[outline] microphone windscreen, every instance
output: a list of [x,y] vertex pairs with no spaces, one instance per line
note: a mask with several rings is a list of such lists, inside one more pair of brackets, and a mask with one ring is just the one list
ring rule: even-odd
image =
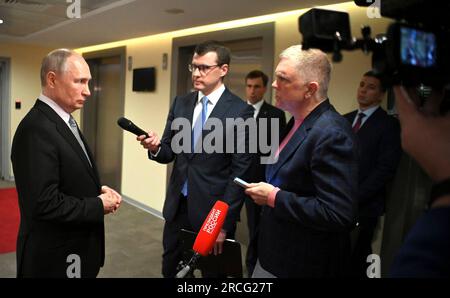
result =
[[221,201],[217,201],[210,211],[201,228],[197,236],[193,246],[193,250],[203,256],[207,256],[212,249],[220,232],[225,221],[229,206],[225,202]]
[[126,130],[128,130],[128,129],[132,123],[132,122],[124,117],[120,117],[117,121],[117,124],[122,128]]

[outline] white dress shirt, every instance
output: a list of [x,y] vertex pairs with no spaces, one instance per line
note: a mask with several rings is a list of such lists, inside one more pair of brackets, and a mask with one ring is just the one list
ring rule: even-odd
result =
[[[222,95],[225,90],[225,87],[223,83],[219,88],[215,90],[207,96],[208,100],[207,107],[207,115],[206,119],[208,119],[211,113]],[[192,131],[194,126],[196,119],[201,115],[203,107],[201,101],[202,99],[205,95],[200,91],[199,90],[197,101],[194,110],[191,126]],[[150,154],[153,158],[157,157],[161,149],[161,147],[160,146],[155,154],[154,154],[150,151],[149,150]]]
[[247,103],[252,106],[253,106],[254,110],[254,116],[253,114],[254,119],[256,119],[264,102],[264,99],[261,99],[261,100],[254,104],[251,104],[248,100]]
[[[208,100],[207,107],[207,115],[206,119],[210,118],[209,117],[209,116],[219,100],[225,90],[225,87],[223,83],[221,86],[208,95],[207,96]],[[197,101],[194,110],[192,122],[192,130],[195,122],[196,123],[197,118],[201,115],[202,111],[202,104],[201,100],[205,95],[200,91],[199,90]]]
[[41,95],[37,98],[41,101],[45,103],[51,107],[62,119],[67,125],[70,128],[69,120],[71,115],[64,110],[54,101],[48,97],[42,94],[39,94]]

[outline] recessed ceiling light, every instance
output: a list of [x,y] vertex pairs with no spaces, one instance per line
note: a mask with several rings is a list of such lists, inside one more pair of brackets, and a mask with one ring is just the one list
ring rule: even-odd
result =
[[176,8],[172,8],[170,9],[166,9],[165,12],[169,14],[180,14],[184,13],[184,10],[182,9]]
[[0,21],[0,25],[4,23],[4,22],[1,18]]

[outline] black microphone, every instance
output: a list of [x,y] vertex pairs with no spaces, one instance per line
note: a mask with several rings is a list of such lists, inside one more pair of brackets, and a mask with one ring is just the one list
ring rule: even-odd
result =
[[143,130],[137,126],[131,121],[124,117],[120,117],[117,121],[117,123],[121,128],[130,132],[138,136],[145,135],[147,139],[150,136]]
[[375,0],[354,0],[354,3],[358,6],[362,7],[366,7],[370,6],[375,3]]

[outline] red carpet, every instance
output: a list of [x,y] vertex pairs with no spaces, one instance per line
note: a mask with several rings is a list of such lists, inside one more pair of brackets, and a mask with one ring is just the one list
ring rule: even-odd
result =
[[0,189],[0,254],[14,252],[16,249],[16,243],[20,219],[20,215],[18,205],[18,197],[17,192],[15,188],[11,188],[7,189]]

